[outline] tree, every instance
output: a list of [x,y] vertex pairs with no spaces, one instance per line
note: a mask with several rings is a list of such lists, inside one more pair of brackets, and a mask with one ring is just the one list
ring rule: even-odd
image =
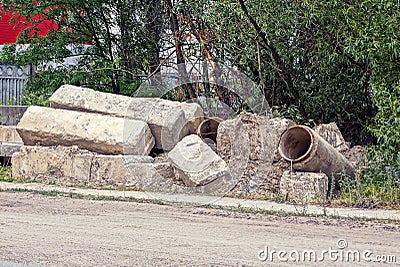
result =
[[[139,85],[144,77],[156,69],[159,63],[159,56],[162,45],[161,37],[164,25],[164,19],[160,1],[155,0],[147,1],[127,1],[123,0],[115,1],[102,0],[88,1],[72,0],[55,5],[50,1],[20,1],[2,0],[3,9],[15,12],[19,16],[25,16],[29,26],[20,35],[16,44],[8,46],[3,50],[2,57],[3,61],[11,61],[16,64],[34,63],[41,71],[48,71],[47,75],[39,75],[33,79],[43,78],[54,79],[58,74],[60,83],[69,83],[91,87],[96,89],[118,93],[131,94]],[[44,36],[31,35],[30,33],[39,20],[51,20],[55,22],[57,27]],[[17,44],[29,43],[30,45],[26,50],[16,53]],[[65,65],[65,58],[80,57],[76,64]],[[44,83],[36,80],[32,82],[32,93],[36,90],[35,85]],[[49,88],[49,94],[58,87],[54,83],[55,87]],[[30,88],[28,84],[28,92]]]

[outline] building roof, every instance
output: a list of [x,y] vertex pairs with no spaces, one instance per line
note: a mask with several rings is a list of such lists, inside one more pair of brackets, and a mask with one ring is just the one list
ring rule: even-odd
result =
[[[29,28],[35,25],[27,23],[25,18],[19,18],[15,15],[9,12],[5,12],[0,6],[1,15],[0,20],[0,45],[12,43],[15,43],[18,35],[24,28]],[[33,17],[39,21],[37,25],[38,30],[33,30],[31,34],[36,33],[40,36],[45,36],[49,30],[58,28],[55,22],[50,20],[43,20],[36,16],[37,18]],[[9,20],[15,17],[15,23]]]

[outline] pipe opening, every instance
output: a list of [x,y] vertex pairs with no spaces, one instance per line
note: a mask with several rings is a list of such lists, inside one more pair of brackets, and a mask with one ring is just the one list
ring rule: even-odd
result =
[[209,138],[210,139],[216,143],[217,133],[218,127],[221,121],[223,121],[219,118],[215,117],[211,118],[209,118],[204,120],[199,126],[197,132],[198,135],[203,139]]
[[288,129],[281,137],[279,147],[279,151],[282,157],[283,157],[287,160],[292,161],[297,161],[307,156],[312,147],[312,136],[310,132],[305,128],[301,126],[293,126]]

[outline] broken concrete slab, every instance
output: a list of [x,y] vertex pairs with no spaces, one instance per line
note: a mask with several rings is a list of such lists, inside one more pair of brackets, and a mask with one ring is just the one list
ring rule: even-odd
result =
[[67,147],[61,146],[53,147],[31,146],[23,146],[20,152],[14,154],[12,158],[12,176],[16,178],[26,178],[33,179],[39,182],[71,186],[105,186],[127,188],[137,188],[137,181],[141,180],[145,177],[150,180],[155,176],[159,175],[157,170],[163,170],[169,167],[167,163],[155,163],[153,158],[146,156],[124,155],[104,155],[86,150],[80,149],[76,146]]
[[66,109],[97,113],[113,115],[117,117],[140,120],[147,122],[155,139],[155,148],[162,149],[167,151],[171,150],[182,137],[190,133],[194,132],[203,117],[203,112],[200,106],[194,103],[182,103],[156,98],[137,98],[100,92],[91,89],[78,87],[69,85],[63,85],[50,98],[50,106],[56,108]]
[[69,146],[76,145],[80,148],[104,154],[121,154],[148,155],[154,145],[154,139],[147,124],[143,121],[120,118],[98,114],[42,107],[31,106],[27,110],[17,126],[17,130],[25,145],[36,145],[53,146],[58,145]]
[[23,143],[23,142],[17,131],[16,126],[6,126],[0,125],[0,140],[1,142],[14,143]]
[[328,124],[321,124],[316,126],[313,130],[317,133],[325,140],[340,152],[344,152],[348,150],[349,150],[349,146],[348,146],[339,129],[336,123],[332,122]]
[[351,148],[343,153],[343,154],[347,160],[349,160],[352,165],[359,171],[363,170],[364,169],[368,166],[369,162],[368,158],[367,157],[367,148],[359,145],[356,145]]
[[183,181],[188,186],[202,186],[210,183],[227,175],[227,164],[206,144],[202,140],[198,135],[189,135],[185,137],[168,153],[168,157],[174,168],[177,177]]
[[[246,133],[247,139],[251,140],[250,144],[250,159],[257,160],[263,159],[267,152],[274,154],[274,161],[279,161],[281,157],[278,151],[279,140],[283,132],[284,132],[291,126],[295,125],[295,123],[289,119],[279,118],[271,118],[250,113],[244,112],[234,119],[222,121],[218,129],[217,136],[217,147],[218,153],[223,158],[229,158],[231,153],[231,140],[234,140],[232,130],[238,128],[239,120],[242,125],[246,125]],[[263,151],[266,147],[270,148],[270,142],[274,143],[274,151]]]
[[286,130],[287,126],[295,123],[285,119],[271,119],[268,117],[245,112],[240,114],[237,118],[229,120],[223,121],[219,124],[217,135],[217,149],[218,153],[228,164],[230,170],[234,177],[238,182],[231,194],[238,195],[246,194],[261,190],[264,192],[257,192],[262,194],[268,191],[275,191],[279,190],[279,180],[270,175],[273,163],[277,157],[277,147],[280,136],[280,134]]
[[185,119],[183,128],[176,128],[175,131],[179,132],[179,136],[180,140],[184,137],[190,134],[195,134],[199,126],[204,119],[204,113],[202,108],[199,104],[192,102],[183,102],[171,101],[158,98],[133,98],[138,100],[139,102],[146,101],[152,102],[158,109],[160,104],[163,107],[168,106],[174,110],[178,110],[182,109]]
[[281,193],[285,198],[287,200],[305,201],[305,202],[318,199],[326,199],[328,194],[328,183],[329,179],[325,173],[299,172],[285,171],[282,176],[280,183],[280,187]]

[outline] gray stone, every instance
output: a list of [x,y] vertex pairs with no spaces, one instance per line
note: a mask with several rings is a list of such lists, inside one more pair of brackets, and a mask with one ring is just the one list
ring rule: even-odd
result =
[[27,110],[17,126],[17,130],[25,145],[36,145],[53,146],[58,145],[69,146],[76,145],[80,148],[104,154],[123,154],[148,155],[154,145],[154,139],[147,124],[143,121],[120,118],[104,115],[91,113],[32,106]]
[[0,145],[0,157],[11,157],[14,153],[19,152],[22,145],[22,143],[13,143],[1,142]]
[[147,122],[155,139],[155,147],[167,151],[171,150],[182,137],[190,133],[194,132],[203,117],[203,112],[200,106],[194,103],[183,103],[170,101],[157,98],[137,98],[100,92],[85,88],[68,85],[63,85],[50,97],[50,107],[99,113],[108,114],[118,117],[140,120]]
[[153,158],[146,156],[124,155],[104,155],[86,150],[80,149],[76,146],[66,147],[61,146],[53,147],[29,146],[23,146],[20,152],[14,154],[12,158],[12,176],[16,178],[28,178],[45,183],[54,183],[62,185],[75,186],[112,186],[126,188],[137,188],[137,181],[141,181],[145,177],[150,180],[154,177],[159,175],[158,170],[163,170],[169,167],[167,163],[155,163]]
[[23,143],[23,142],[17,131],[16,126],[6,126],[0,125],[0,142],[15,143]]
[[332,122],[333,123],[325,124],[321,124],[315,127],[314,126],[314,131],[317,133],[325,140],[340,152],[343,152],[349,150],[349,147],[347,143],[344,139],[336,123]]
[[272,119],[268,117],[245,112],[240,114],[237,118],[221,122],[218,128],[217,135],[217,147],[218,155],[227,162],[234,179],[237,180],[237,184],[232,193],[234,195],[240,195],[255,192],[259,194],[279,190],[279,179],[270,171],[273,170],[273,162],[279,162],[280,157],[277,148],[280,136],[293,122],[289,120],[276,118]]
[[208,184],[217,179],[222,178],[227,174],[227,165],[208,145],[203,142],[199,136],[195,135],[190,135],[183,138],[175,147],[175,148],[168,153],[168,157],[173,166],[178,179],[180,179],[188,186],[202,186]]
[[14,126],[18,123],[23,114],[29,106],[7,105],[3,105],[1,106],[0,107],[0,117],[1,125]]
[[310,201],[318,199],[326,199],[328,192],[328,183],[329,179],[325,173],[298,172],[285,171],[282,176],[280,183],[280,190],[282,195],[287,199],[299,201]]

